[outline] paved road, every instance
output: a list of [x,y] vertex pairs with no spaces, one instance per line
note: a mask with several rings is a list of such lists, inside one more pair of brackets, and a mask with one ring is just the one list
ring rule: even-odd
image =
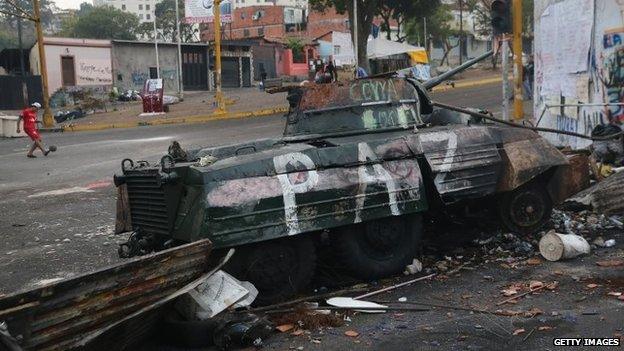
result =
[[[0,139],[0,162],[4,165],[0,175],[0,230],[0,268],[0,293],[38,284],[53,279],[87,271],[116,261],[116,243],[125,239],[113,235],[115,200],[115,190],[111,183],[112,174],[119,169],[120,161],[126,157],[154,161],[163,155],[172,140],[179,140],[184,147],[216,145],[267,137],[277,137],[282,133],[284,116],[270,116],[253,119],[218,121],[197,125],[178,125],[73,133],[44,134],[45,142],[59,146],[59,152],[46,158],[28,159],[24,157],[28,144],[26,139]],[[434,98],[459,105],[487,108],[495,112],[499,111],[500,89],[498,85],[493,84],[467,89],[457,89],[438,94]]]

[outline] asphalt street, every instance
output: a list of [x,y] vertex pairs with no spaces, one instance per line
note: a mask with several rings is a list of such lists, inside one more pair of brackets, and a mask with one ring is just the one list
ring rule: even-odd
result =
[[[121,159],[156,161],[164,154],[172,140],[177,140],[186,148],[232,143],[259,138],[276,137],[282,134],[284,117],[278,115],[249,119],[216,121],[204,124],[146,127],[88,132],[44,134],[45,143],[59,146],[59,151],[45,158],[29,159],[25,157],[29,142],[25,139],[0,139],[0,235],[0,295],[94,270],[119,261],[117,257],[117,244],[127,239],[113,234],[116,191],[112,183],[112,175],[120,169]],[[285,333],[271,337],[264,349],[271,350],[430,350],[500,350],[504,345],[517,350],[562,349],[553,345],[553,337],[611,337],[623,335],[622,303],[609,293],[624,289],[620,268],[601,268],[595,261],[618,258],[624,236],[621,232],[613,236],[618,242],[618,248],[595,250],[592,255],[567,262],[542,262],[538,265],[523,263],[512,268],[504,259],[487,262],[446,278],[423,282],[378,296],[378,300],[397,301],[400,297],[410,302],[427,301],[449,306],[457,305],[499,309],[509,312],[510,316],[493,315],[439,308],[413,313],[355,314],[342,327],[308,331],[298,336]],[[498,83],[470,88],[456,89],[433,95],[434,99],[459,106],[485,108],[496,114],[500,112],[501,90]],[[534,280],[558,283],[556,290],[529,295],[512,305],[495,306],[502,299],[501,290],[513,283],[525,284]],[[458,257],[471,254],[469,250],[454,242],[454,247],[440,255]],[[344,336],[347,330],[358,332],[358,337]],[[527,317],[525,311],[537,311]]]
[[[233,143],[253,139],[280,136],[283,130],[284,116],[277,115],[248,119],[215,121],[203,124],[142,127],[130,129],[116,129],[94,132],[47,133],[43,135],[45,143],[58,146],[59,151],[45,158],[39,153],[37,160],[24,157],[30,141],[26,139],[0,139],[0,161],[3,165],[0,175],[0,261],[0,293],[6,293],[102,267],[117,260],[116,245],[126,239],[113,234],[116,192],[112,182],[112,175],[120,169],[121,159],[157,161],[166,151],[172,140],[177,140],[186,148]],[[491,84],[472,88],[455,89],[432,96],[440,101],[465,106],[484,108],[499,112],[501,90],[499,85]]]

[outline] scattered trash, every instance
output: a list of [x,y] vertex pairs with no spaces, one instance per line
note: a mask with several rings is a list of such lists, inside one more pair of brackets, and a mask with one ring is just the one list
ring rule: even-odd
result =
[[261,347],[265,339],[273,333],[273,325],[267,319],[251,314],[246,314],[225,322],[215,329],[213,340],[216,346],[223,350],[229,350],[236,347],[242,348],[247,347]]
[[584,238],[578,235],[572,234],[561,234],[557,233],[553,230],[551,230],[542,237],[539,243],[540,254],[546,259],[550,261],[555,261],[572,258],[584,254],[589,254],[590,250],[590,246]]
[[597,265],[603,267],[615,267],[624,265],[624,260],[618,259],[610,259],[612,260],[598,261],[596,263]]
[[549,331],[554,329],[553,327],[549,326],[540,326],[539,328],[538,326],[538,331]]
[[615,296],[618,297],[623,295],[622,292],[616,292],[610,291],[612,292],[608,292],[607,295],[611,296]]
[[407,298],[405,297],[401,297],[397,300],[400,302],[406,302],[407,300]]
[[207,166],[217,161],[217,158],[211,155],[209,155],[201,157],[197,163],[198,166],[203,167]]
[[514,330],[513,335],[516,336],[524,333],[527,331],[523,328],[518,329]]
[[277,330],[283,333],[290,331],[290,330],[294,329],[294,325],[292,324],[283,324],[285,325],[280,325],[276,327]]
[[412,275],[421,272],[423,268],[423,266],[422,262],[417,259],[413,259],[412,263],[406,266],[406,268],[404,272],[404,275]]
[[245,299],[251,292],[245,288],[240,281],[223,271],[219,270],[212,275],[204,282],[180,298],[175,305],[178,311],[188,320],[204,320],[213,317],[239,301]]
[[349,337],[358,337],[359,335],[359,333],[355,331],[351,330],[346,330],[344,334]]
[[[383,305],[372,302],[360,300],[355,300],[354,298],[344,297],[335,297],[327,300],[326,303],[331,306],[354,309],[359,312],[368,313],[383,313],[386,311],[382,309],[389,307],[384,305]],[[373,309],[367,309],[365,308],[375,308]]]
[[586,287],[590,289],[593,289],[599,286],[598,284],[590,283],[592,284],[587,284]]
[[608,248],[611,247],[615,246],[616,242],[615,239],[610,239],[604,242],[604,247]]

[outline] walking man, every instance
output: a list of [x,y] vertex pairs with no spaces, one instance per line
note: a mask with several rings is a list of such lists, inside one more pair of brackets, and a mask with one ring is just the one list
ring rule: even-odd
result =
[[26,156],[29,158],[37,158],[33,153],[38,147],[46,157],[52,150],[46,150],[43,145],[41,139],[39,132],[37,128],[37,111],[42,107],[38,102],[34,102],[31,106],[24,109],[20,115],[18,120],[17,127],[17,133],[20,133],[20,120],[22,120],[24,132],[30,137],[33,143],[28,152]]

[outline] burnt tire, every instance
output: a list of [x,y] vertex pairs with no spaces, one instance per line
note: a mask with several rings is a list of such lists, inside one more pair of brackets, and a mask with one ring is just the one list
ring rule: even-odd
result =
[[499,216],[505,228],[513,232],[520,234],[531,234],[540,230],[550,219],[552,212],[552,201],[545,187],[540,183],[534,182],[522,186],[510,192],[503,194],[499,203]]
[[338,262],[347,273],[358,279],[367,280],[377,279],[402,272],[406,265],[410,264],[417,254],[422,234],[422,219],[420,215],[408,215],[410,216],[391,217],[367,222],[342,228],[332,234],[332,245]]
[[265,305],[284,301],[304,289],[310,282],[314,274],[316,266],[316,250],[313,236],[304,234],[250,245],[238,248],[226,270],[240,280],[249,281],[259,290],[259,294],[254,303],[256,305]]

